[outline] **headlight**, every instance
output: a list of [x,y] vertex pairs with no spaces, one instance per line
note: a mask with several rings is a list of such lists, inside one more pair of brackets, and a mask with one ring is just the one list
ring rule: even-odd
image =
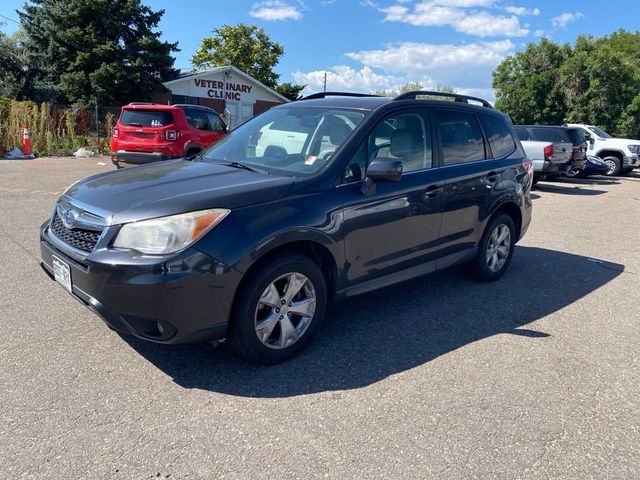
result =
[[163,254],[172,253],[185,248],[197,240],[228,215],[229,209],[209,209],[126,224],[122,226],[113,244],[115,248],[131,249],[147,254]]
[[627,147],[632,154],[638,154],[640,149],[640,145],[636,145],[638,144],[634,145],[628,145],[628,147]]

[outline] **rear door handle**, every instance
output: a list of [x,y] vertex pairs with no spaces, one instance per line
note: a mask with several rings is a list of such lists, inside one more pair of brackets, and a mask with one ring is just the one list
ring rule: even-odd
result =
[[489,172],[486,177],[489,182],[496,182],[498,177],[498,174],[495,172]]

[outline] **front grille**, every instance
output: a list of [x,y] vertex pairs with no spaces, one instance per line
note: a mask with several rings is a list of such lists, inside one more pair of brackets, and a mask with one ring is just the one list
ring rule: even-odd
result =
[[67,229],[63,224],[58,214],[55,213],[51,229],[54,235],[63,242],[77,249],[90,253],[95,247],[102,232],[77,228],[71,229]]

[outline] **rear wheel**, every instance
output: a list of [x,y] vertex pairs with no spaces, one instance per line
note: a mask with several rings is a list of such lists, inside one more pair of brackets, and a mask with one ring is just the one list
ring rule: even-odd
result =
[[504,213],[499,213],[488,223],[479,245],[477,254],[474,260],[469,265],[472,275],[480,281],[489,282],[497,280],[503,275],[510,263],[515,245],[516,240],[517,241],[514,222],[510,216]]
[[258,268],[244,285],[237,302],[232,323],[230,339],[237,351],[250,361],[263,364],[273,364],[291,357],[305,347],[317,329],[324,315],[327,301],[327,286],[322,272],[316,263],[304,255],[293,254],[273,258]]
[[201,149],[197,148],[191,148],[186,152],[185,157],[189,157],[194,156],[201,152]]
[[621,169],[621,162],[619,158],[612,156],[603,158],[603,162],[607,165],[608,169],[605,175],[610,176],[616,176],[620,173]]

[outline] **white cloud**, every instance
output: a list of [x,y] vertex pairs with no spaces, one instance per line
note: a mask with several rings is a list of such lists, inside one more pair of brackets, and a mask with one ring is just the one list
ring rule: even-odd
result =
[[545,31],[540,29],[541,30],[537,30],[532,34],[537,37],[543,37],[547,35]]
[[522,28],[516,16],[507,17],[499,16],[494,16],[487,12],[480,12],[480,13],[469,15],[461,19],[454,24],[454,27],[457,31],[482,37],[489,36],[524,36],[530,33],[528,29]]
[[[409,82],[419,82],[427,89],[436,89],[438,85],[446,85],[454,87],[458,92],[478,96],[493,102],[494,96],[491,86],[491,74],[495,67],[508,55],[514,53],[515,45],[509,40],[490,42],[481,42],[463,45],[415,43],[407,42],[390,46],[384,49],[354,52],[348,53],[346,57],[361,63],[360,67],[353,67],[345,65],[334,66],[327,71],[327,90],[370,92],[378,90],[395,90]],[[323,87],[325,70],[318,70],[309,72],[298,71],[291,74],[298,84],[308,84],[305,94],[321,91]]]
[[391,46],[385,49],[364,51],[347,53],[347,57],[360,62],[364,65],[410,78],[422,78],[426,76],[432,79],[438,84],[456,85],[460,87],[476,87],[480,81],[483,85],[489,85],[491,81],[491,72],[506,56],[514,51],[515,45],[509,40],[490,42],[481,42],[461,45],[443,44],[431,44],[407,42]]
[[504,9],[509,13],[520,16],[526,16],[530,15],[532,16],[536,16],[540,14],[540,9],[537,8],[529,9],[525,7],[508,6]]
[[303,17],[299,9],[280,0],[269,0],[253,4],[249,13],[253,17],[266,21],[297,20]]
[[407,23],[418,26],[441,26],[448,25],[460,32],[483,37],[488,36],[523,36],[529,33],[528,29],[522,27],[517,16],[513,15],[509,17],[494,15],[486,11],[472,12],[463,9],[472,6],[489,6],[493,3],[486,0],[443,0],[423,1],[414,4],[413,10],[399,3],[379,10],[386,15],[383,21]]
[[565,28],[568,24],[578,20],[584,18],[584,14],[580,12],[576,12],[574,13],[564,13],[558,16],[551,19],[552,25],[557,28]]
[[358,70],[345,65],[333,66],[329,71],[321,70],[306,72],[295,71],[292,75],[297,84],[306,84],[305,94],[322,91],[324,84],[325,72],[327,76],[327,90],[332,91],[347,91],[370,92],[386,89],[393,88],[406,83],[403,77],[392,75],[384,75],[376,73],[369,67],[365,66]]

